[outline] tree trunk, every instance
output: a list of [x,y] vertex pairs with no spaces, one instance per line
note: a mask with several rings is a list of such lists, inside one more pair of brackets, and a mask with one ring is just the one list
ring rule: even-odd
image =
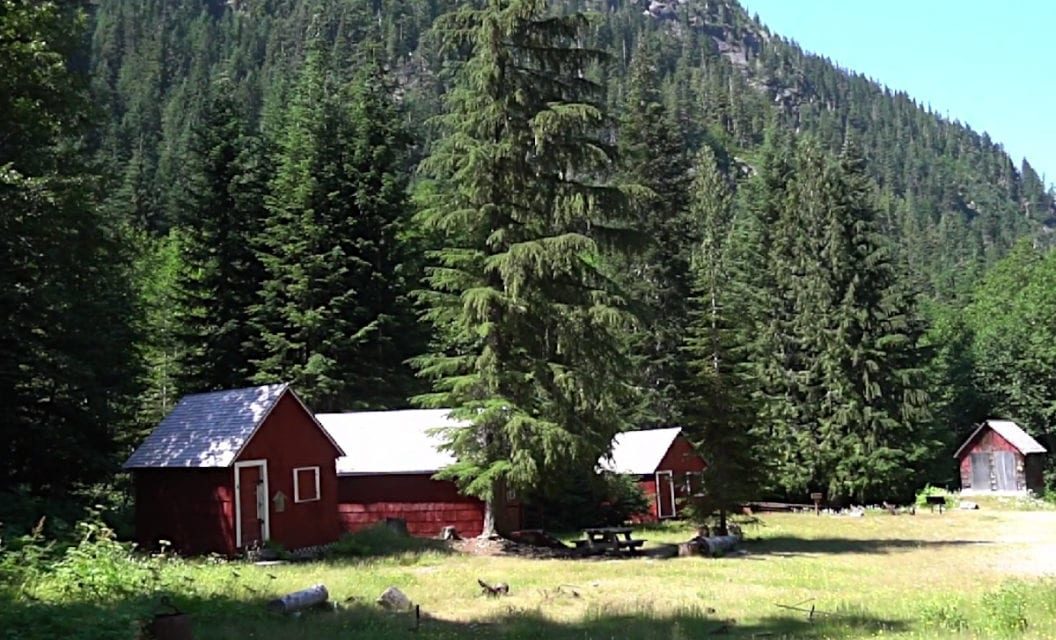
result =
[[493,481],[490,495],[484,499],[484,511],[483,526],[479,538],[490,538],[498,536],[503,526],[503,519],[505,514],[506,500],[506,484],[503,479]]
[[495,520],[495,504],[494,495],[485,498],[484,501],[483,527],[479,537],[484,539],[493,537],[497,535]]

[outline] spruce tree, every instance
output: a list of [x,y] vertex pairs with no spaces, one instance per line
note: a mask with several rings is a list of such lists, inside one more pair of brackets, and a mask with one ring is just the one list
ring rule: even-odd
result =
[[620,335],[627,319],[606,272],[603,242],[619,193],[601,180],[611,167],[609,152],[598,135],[607,118],[598,103],[599,86],[584,77],[583,68],[604,55],[579,46],[588,22],[582,13],[559,15],[543,0],[490,0],[478,9],[464,8],[443,18],[439,26],[449,48],[465,47],[469,55],[460,64],[441,119],[442,134],[422,168],[435,181],[419,222],[442,237],[428,272],[429,289],[421,293],[426,318],[436,329],[437,341],[431,352],[415,360],[422,375],[433,381],[433,392],[416,399],[425,406],[454,408],[454,415],[472,426],[451,433],[449,445],[459,460],[443,473],[486,502],[483,536],[501,529],[507,487],[521,492],[554,483],[553,469],[594,465],[621,427],[623,364]]
[[177,237],[180,255],[178,276],[175,285],[179,311],[176,326],[174,352],[178,355],[177,376],[180,393],[187,393],[244,386],[253,375],[252,357],[256,331],[249,321],[249,309],[253,305],[263,278],[263,267],[251,245],[265,218],[263,204],[268,175],[267,159],[261,141],[250,133],[246,120],[233,98],[231,82],[221,81],[214,85],[211,97],[195,129],[184,171],[185,194],[181,198],[181,230]]
[[268,220],[258,239],[258,250],[266,270],[260,298],[253,309],[254,322],[262,334],[262,351],[255,380],[290,380],[314,408],[321,411],[381,407],[398,401],[399,388],[391,382],[400,369],[400,353],[392,346],[399,328],[401,287],[397,233],[406,210],[406,140],[379,61],[363,66],[351,83],[341,84],[320,41],[311,46],[289,109],[267,202]]

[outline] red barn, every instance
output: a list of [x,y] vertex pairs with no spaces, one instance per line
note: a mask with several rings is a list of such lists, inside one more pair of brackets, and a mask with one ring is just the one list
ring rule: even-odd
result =
[[[481,500],[461,494],[454,482],[432,478],[438,471],[455,461],[453,455],[443,450],[444,429],[461,428],[466,424],[448,417],[449,409],[435,410],[405,410],[320,414],[316,417],[347,453],[337,461],[339,522],[344,531],[354,531],[389,518],[404,519],[410,533],[419,536],[437,536],[445,526],[454,526],[461,535],[477,536],[483,528],[484,505]],[[520,528],[520,508],[511,500],[507,512],[497,523],[502,531]]]
[[1004,493],[1009,494],[1043,490],[1042,465],[1041,455],[1047,450],[1013,421],[990,419],[982,422],[953,456],[959,460],[962,493]]
[[677,426],[669,428],[624,432],[614,438],[611,458],[601,460],[600,466],[608,471],[636,476],[639,486],[651,502],[650,512],[638,516],[638,521],[652,521],[678,517],[681,504],[690,496],[701,490],[701,476],[708,465]]
[[135,489],[136,538],[143,546],[154,547],[160,539],[169,541],[177,551],[188,553],[216,552],[231,555],[244,548],[271,540],[291,549],[332,542],[338,538],[336,459],[344,453],[287,384],[279,384],[185,396],[123,465],[132,472]]

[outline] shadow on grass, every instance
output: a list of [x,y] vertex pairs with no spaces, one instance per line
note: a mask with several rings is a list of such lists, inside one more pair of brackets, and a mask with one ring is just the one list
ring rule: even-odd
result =
[[793,556],[811,554],[883,554],[910,550],[931,549],[935,550],[950,547],[982,545],[991,544],[990,542],[974,540],[960,540],[879,539],[823,538],[804,538],[788,536],[779,536],[750,540],[746,543],[745,548],[755,555]]
[[[669,640],[715,636],[758,638],[841,637],[898,633],[909,629],[905,621],[878,618],[859,611],[839,612],[815,617],[813,621],[796,614],[768,616],[748,624],[722,618],[721,613],[695,608],[663,615],[647,609],[629,611],[599,607],[590,608],[582,620],[570,622],[550,620],[542,609],[518,611],[511,607],[506,614],[470,622],[446,620],[425,610],[418,622],[413,614],[392,614],[361,602],[339,603],[329,610],[313,610],[290,615],[267,612],[264,599],[238,600],[219,596],[215,597],[173,598],[176,605],[190,616],[195,640],[248,637],[260,640],[300,638],[320,639],[354,637],[365,640],[411,638],[447,639],[464,638],[523,640],[542,638],[549,640],[580,640],[622,638]],[[84,602],[57,604],[0,598],[0,627],[19,640],[142,638],[143,624],[151,620],[157,603],[145,598],[100,602]]]
[[343,535],[325,554],[325,558],[332,561],[353,560],[365,560],[401,556],[410,556],[430,554],[451,554],[455,552],[447,542],[441,540],[409,536],[398,533],[383,525],[377,525],[356,532]]

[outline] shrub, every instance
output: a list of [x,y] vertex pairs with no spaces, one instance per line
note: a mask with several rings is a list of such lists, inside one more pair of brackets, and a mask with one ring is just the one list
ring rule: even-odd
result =
[[1018,583],[1009,583],[996,590],[985,595],[983,599],[983,605],[987,615],[988,626],[994,633],[1011,635],[1020,633],[1028,627],[1028,620],[1026,614],[1026,602],[1028,594],[1026,589]]
[[551,530],[576,530],[590,526],[610,526],[623,524],[635,515],[649,512],[650,502],[641,490],[634,477],[606,472],[599,474],[592,472],[570,479],[560,489],[545,495],[529,495],[529,503],[540,508],[546,520],[537,524],[525,523],[531,527],[544,527]]
[[328,547],[325,553],[326,557],[363,557],[393,555],[445,550],[446,546],[442,541],[411,537],[400,533],[383,523],[378,523],[365,529],[342,536],[339,540]]
[[956,495],[943,488],[938,487],[934,487],[928,484],[916,494],[915,503],[918,507],[922,507],[927,506],[927,497],[932,496],[943,496],[945,499],[945,505],[948,509],[956,507],[957,501]]
[[945,631],[956,632],[966,631],[969,627],[969,620],[958,605],[949,601],[925,605],[921,615],[923,622],[930,627],[934,627]]

